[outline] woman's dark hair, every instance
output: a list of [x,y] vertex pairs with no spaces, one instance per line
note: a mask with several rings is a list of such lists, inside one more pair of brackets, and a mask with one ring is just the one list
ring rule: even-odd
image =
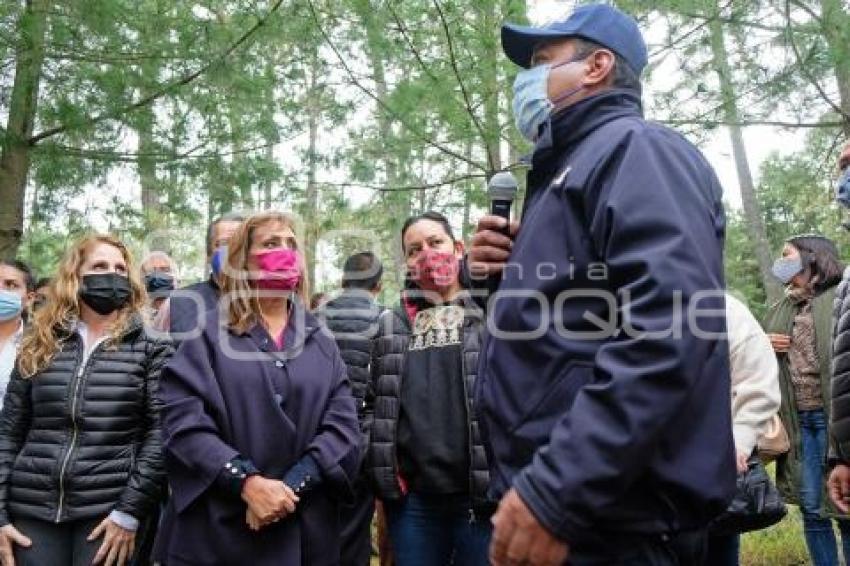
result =
[[840,259],[836,244],[831,240],[823,236],[814,234],[808,234],[791,237],[785,242],[793,246],[800,252],[803,266],[811,268],[811,276],[814,281],[813,291],[819,293],[836,285],[841,281],[844,269],[844,265]]
[[447,218],[443,215],[435,211],[428,211],[421,214],[409,217],[403,224],[401,232],[402,249],[404,249],[404,236],[409,228],[416,223],[422,220],[429,220],[440,224],[453,243],[457,241]]
[[24,262],[17,259],[0,259],[0,265],[5,265],[16,269],[24,275],[24,280],[27,292],[32,292],[35,288],[35,277],[31,268]]

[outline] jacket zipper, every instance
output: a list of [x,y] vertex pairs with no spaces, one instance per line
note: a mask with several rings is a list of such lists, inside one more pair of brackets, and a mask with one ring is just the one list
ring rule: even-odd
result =
[[464,401],[467,417],[468,448],[469,462],[468,478],[469,486],[469,524],[474,524],[476,519],[473,502],[475,497],[474,488],[474,458],[472,414],[472,410],[467,382],[467,377],[465,357],[465,349],[467,329],[466,321],[464,321],[461,328],[461,377],[463,385],[464,395]]
[[[59,482],[60,494],[55,523],[60,522],[63,509],[65,493],[64,484],[64,478],[67,466],[69,462],[75,446],[79,433],[77,425],[76,415],[78,396],[80,385],[95,353],[101,349],[103,342],[102,340],[90,354],[85,363],[80,364],[78,371],[75,372],[75,381],[73,393],[71,410],[72,432],[72,436],[70,444],[60,469]],[[85,348],[84,342],[80,338],[82,347]]]

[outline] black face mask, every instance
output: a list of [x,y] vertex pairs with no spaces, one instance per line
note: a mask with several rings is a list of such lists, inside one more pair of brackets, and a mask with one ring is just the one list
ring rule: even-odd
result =
[[162,297],[167,296],[168,292],[174,290],[174,277],[168,273],[160,272],[154,272],[145,276],[145,283],[147,292],[155,297]]
[[115,273],[107,273],[103,274],[93,274],[83,275],[82,284],[79,294],[84,303],[100,315],[107,315],[123,307],[128,303],[131,292],[129,280],[126,276]]

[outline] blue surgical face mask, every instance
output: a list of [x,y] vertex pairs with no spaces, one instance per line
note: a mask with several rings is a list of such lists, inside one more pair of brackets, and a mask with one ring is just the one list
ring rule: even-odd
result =
[[554,108],[561,102],[567,99],[583,89],[583,85],[561,94],[553,101],[548,98],[548,80],[552,69],[579,62],[584,58],[567,61],[555,64],[541,64],[519,72],[514,83],[513,109],[516,125],[525,138],[534,143],[537,139],[540,128],[550,117]]
[[158,297],[166,296],[168,292],[174,290],[175,286],[174,277],[168,273],[155,271],[145,276],[145,283],[147,292]]
[[844,207],[850,208],[850,165],[848,165],[843,171],[836,185],[836,201]]
[[21,314],[23,306],[22,300],[19,294],[5,290],[0,290],[0,321],[5,322],[13,319]]
[[803,271],[802,259],[799,256],[794,258],[780,258],[775,261],[772,270],[772,272],[782,284],[786,285],[790,283],[792,278]]
[[214,252],[211,259],[211,265],[212,273],[216,276],[220,275],[223,269],[227,256],[227,247],[228,246],[224,245],[217,248]]

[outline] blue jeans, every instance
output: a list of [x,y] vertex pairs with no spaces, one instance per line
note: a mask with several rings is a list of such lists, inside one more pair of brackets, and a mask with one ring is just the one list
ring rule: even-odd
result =
[[429,496],[411,493],[399,502],[385,502],[385,511],[394,559],[397,566],[444,566],[450,564],[457,566],[487,566],[492,527],[488,518],[482,518],[471,521],[469,499],[465,497],[449,496]]
[[[799,496],[806,542],[813,566],[838,566],[837,544],[831,520],[822,516],[820,512],[826,476],[827,441],[828,435],[826,418],[824,410],[798,411],[800,431],[802,442],[802,476]],[[846,561],[850,558],[850,521],[838,521],[842,542],[842,550]]]

